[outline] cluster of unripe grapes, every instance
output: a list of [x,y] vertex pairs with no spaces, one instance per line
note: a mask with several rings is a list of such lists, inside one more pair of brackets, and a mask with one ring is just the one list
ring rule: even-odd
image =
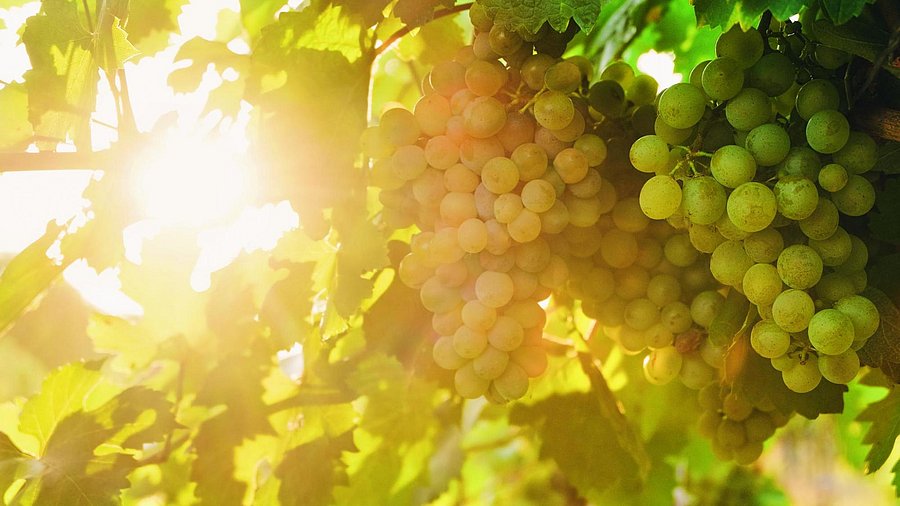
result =
[[636,169],[655,174],[641,189],[640,206],[649,217],[667,220],[678,228],[686,228],[695,248],[710,255],[710,271],[718,282],[744,295],[762,318],[752,327],[751,344],[756,353],[771,359],[789,389],[802,393],[812,391],[822,379],[841,384],[852,381],[860,367],[856,352],[876,330],[880,321],[874,304],[858,294],[866,287],[867,248],[863,241],[840,226],[840,215],[863,216],[874,206],[874,186],[863,176],[876,162],[876,144],[866,133],[850,131],[835,84],[826,78],[811,79],[801,85],[796,82],[797,69],[791,58],[769,46],[758,31],[733,28],[721,36],[717,44],[717,59],[697,65],[690,82],[669,87],[658,99],[659,119],[655,133],[636,140],[629,154]]

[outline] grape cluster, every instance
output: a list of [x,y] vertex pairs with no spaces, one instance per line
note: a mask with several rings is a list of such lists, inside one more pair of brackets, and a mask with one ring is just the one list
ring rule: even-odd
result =
[[731,389],[714,382],[707,385],[698,392],[698,399],[702,412],[698,425],[700,434],[711,440],[714,454],[721,460],[733,460],[739,464],[745,465],[753,462],[762,454],[764,441],[771,437],[777,429],[785,425],[790,417],[779,412],[773,404],[754,405]]
[[469,11],[475,32],[474,43],[461,49],[453,60],[436,64],[425,81],[425,92],[412,112],[398,107],[384,112],[378,125],[368,129],[363,138],[363,150],[372,157],[371,180],[380,190],[384,223],[393,228],[418,227],[409,253],[399,264],[400,280],[419,291],[423,306],[433,313],[434,342],[433,357],[440,367],[455,371],[455,390],[465,398],[485,397],[498,403],[521,398],[527,391],[530,378],[542,374],[548,360],[541,346],[546,315],[539,303],[565,284],[569,274],[566,243],[558,238],[568,227],[590,228],[601,215],[602,180],[597,169],[607,156],[607,144],[591,131],[594,123],[585,93],[593,68],[584,58],[560,59],[566,37],[546,28],[537,34],[520,34],[494,24],[477,2]]
[[[676,84],[660,95],[655,133],[639,138],[630,149],[631,162],[638,171],[654,174],[641,189],[639,201],[647,217],[666,221],[687,232],[695,249],[710,255],[709,269],[715,279],[754,305],[761,319],[752,326],[751,345],[758,354],[771,360],[789,389],[802,393],[812,391],[822,379],[843,384],[852,380],[860,368],[857,351],[878,328],[879,316],[874,304],[858,294],[866,287],[867,248],[863,241],[840,226],[840,216],[863,216],[874,206],[874,187],[864,175],[876,162],[876,143],[865,133],[852,131],[840,107],[839,91],[831,80],[801,75],[793,59],[769,46],[757,30],[734,27],[719,38],[716,47],[718,58],[696,66],[689,83]],[[794,103],[790,109],[779,107],[779,103]],[[800,86],[796,81],[798,77],[809,79]]]

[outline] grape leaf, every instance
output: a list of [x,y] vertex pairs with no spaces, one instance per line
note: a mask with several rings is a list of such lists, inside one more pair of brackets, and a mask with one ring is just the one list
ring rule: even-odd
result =
[[830,17],[836,24],[840,25],[845,23],[851,19],[860,15],[867,3],[874,3],[874,0],[821,0],[821,4]]
[[[874,63],[884,51],[888,43],[889,34],[875,26],[858,19],[853,19],[841,25],[836,25],[827,19],[819,19],[814,22],[814,33],[821,43],[860,57]],[[892,66],[890,61],[886,61],[882,66],[895,77],[900,78],[900,68]]]
[[16,478],[16,470],[22,462],[30,457],[21,451],[10,439],[5,433],[0,432],[0,496],[2,496]]
[[62,272],[67,265],[59,265],[47,256],[46,252],[56,240],[64,228],[51,222],[43,236],[27,247],[8,263],[0,274],[0,335],[28,306],[37,296],[45,290]]
[[[21,494],[25,499],[19,504],[65,504],[84,505],[119,504],[119,491],[130,486],[127,476],[138,465],[129,453],[109,450],[127,448],[138,449],[149,443],[161,441],[163,435],[174,427],[174,419],[170,412],[171,407],[162,394],[143,387],[134,387],[122,392],[94,410],[73,412],[56,425],[40,458],[41,473],[24,484]],[[152,412],[154,416],[145,416],[146,412]],[[104,451],[96,453],[102,445]]]
[[755,25],[760,15],[769,7],[771,3],[763,0],[696,0],[694,3],[696,16],[698,24],[727,29],[732,25],[738,23],[747,28]]
[[548,397],[530,406],[516,404],[510,412],[510,422],[517,425],[536,427],[541,439],[541,458],[553,458],[569,481],[585,499],[599,502],[604,492],[614,486],[632,487],[644,482],[650,467],[650,462],[639,439],[633,432],[617,406],[616,400],[599,371],[588,355],[581,354],[582,368],[591,380],[592,392],[576,392]]
[[875,208],[869,215],[869,229],[873,236],[883,241],[900,246],[900,178],[889,178],[886,182],[883,189],[877,193]]
[[535,2],[528,0],[485,0],[480,3],[494,20],[494,22],[512,30],[536,33],[546,21],[557,31],[562,32],[566,30],[570,18],[574,18],[579,27],[586,32],[591,31],[601,11],[601,0],[554,0],[539,2]]
[[169,74],[167,83],[178,93],[182,93],[195,91],[199,86],[205,73],[210,65],[215,66],[220,73],[230,67],[243,74],[249,65],[249,57],[245,55],[240,55],[231,51],[224,42],[212,41],[195,36],[180,47],[175,57],[175,62],[190,61],[190,65],[175,70]]
[[130,40],[144,55],[152,55],[168,46],[169,35],[174,32],[178,33],[178,17],[187,0],[129,0],[128,7],[128,16],[125,24]]
[[869,338],[866,343],[858,352],[862,364],[880,368],[896,382],[900,384],[900,378],[897,374],[900,370],[900,312],[891,299],[882,292],[872,287],[868,287],[862,294],[873,302],[878,309],[880,317],[880,324],[874,335]]
[[197,456],[190,475],[197,484],[196,493],[205,503],[221,505],[239,505],[247,487],[246,483],[236,480],[234,474],[235,469],[234,452],[244,439],[260,434],[270,434],[274,433],[266,414],[266,407],[262,400],[264,391],[262,382],[271,366],[270,357],[264,348],[258,345],[243,353],[236,353],[227,357],[206,375],[204,385],[197,396],[196,403],[209,406],[226,405],[226,410],[202,423],[193,443]]
[[347,381],[349,385],[362,395],[367,396],[369,400],[360,422],[362,428],[373,434],[382,436],[388,441],[398,444],[405,441],[414,441],[424,438],[434,421],[432,400],[436,391],[435,386],[429,382],[411,375],[396,359],[382,354],[378,354],[360,363]]
[[109,74],[114,73],[119,69],[123,68],[125,62],[136,56],[140,53],[129,40],[127,32],[120,26],[120,19],[114,16],[109,16],[109,26],[105,27],[101,31],[99,37],[95,37],[95,45],[94,50],[95,60],[100,67]]
[[24,87],[18,83],[10,83],[0,88],[0,123],[3,127],[0,131],[0,151],[23,151],[32,140],[32,127],[28,120],[28,110],[27,93]]
[[441,7],[452,7],[455,0],[398,0],[393,9],[393,14],[402,20],[404,24],[411,26],[419,26],[424,24],[433,18],[435,10]]
[[338,484],[346,483],[347,479],[345,466],[340,459],[343,452],[354,451],[353,432],[349,431],[335,438],[323,437],[289,450],[284,456],[283,460],[274,473],[282,482],[279,494],[280,503],[287,506],[312,506],[333,504],[332,489]]
[[768,8],[772,13],[774,18],[783,21],[785,21],[795,14],[799,13],[802,8],[808,8],[815,4],[815,0],[782,0],[778,2],[771,2]]
[[24,433],[30,434],[38,439],[41,449],[45,448],[60,422],[68,416],[79,411],[89,411],[106,402],[118,393],[119,389],[104,378],[99,370],[99,363],[84,364],[74,363],[58,369],[45,378],[40,393],[30,398],[23,407],[20,417],[19,429]]
[[245,28],[252,38],[257,37],[265,26],[269,25],[275,21],[275,14],[288,2],[285,0],[240,0],[241,16]]
[[871,170],[874,172],[879,172],[887,174],[900,174],[900,142],[892,141],[888,141],[878,146],[878,157],[874,166]]
[[895,441],[900,433],[900,390],[893,388],[884,398],[877,402],[871,404],[859,414],[856,421],[872,423],[863,439],[864,443],[871,444],[872,446],[866,457],[866,473],[872,473],[880,469],[892,452]]
[[387,6],[392,0],[331,0],[331,4],[344,7],[349,16],[358,19],[361,25],[367,27],[374,26],[384,19],[384,11]]
[[463,38],[463,30],[453,17],[445,17],[426,24],[414,33],[402,38],[397,48],[400,57],[408,61],[416,61],[428,66],[432,66],[443,61],[452,60],[458,49],[465,45]]
[[273,285],[266,297],[260,311],[260,321],[271,329],[272,337],[277,345],[284,348],[290,347],[294,342],[302,342],[312,331],[312,326],[309,319],[312,313],[312,282],[311,278],[314,264],[310,262],[299,264],[289,264],[287,277]]
[[83,26],[78,17],[78,8],[75,0],[49,0],[42,3],[40,14],[28,18],[22,36],[32,67],[25,75],[25,83],[29,96],[29,118],[37,134],[42,138],[38,146],[42,149],[52,149],[59,142],[71,137],[77,148],[90,150],[90,116],[96,105],[96,85],[99,78],[98,66],[92,53],[93,37]]

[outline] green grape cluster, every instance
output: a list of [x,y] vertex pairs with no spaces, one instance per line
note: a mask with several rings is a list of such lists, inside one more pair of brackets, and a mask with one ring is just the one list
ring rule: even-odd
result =
[[810,80],[789,56],[768,45],[759,31],[734,27],[718,38],[716,59],[701,63],[692,73],[691,83],[676,84],[663,92],[658,99],[659,116],[654,133],[636,140],[629,153],[636,170],[654,174],[640,190],[641,208],[648,217],[686,227],[693,247],[709,256],[709,271],[718,282],[754,305],[761,318],[752,328],[751,343],[756,353],[771,360],[789,389],[803,393],[813,390],[822,379],[843,384],[852,381],[860,367],[857,351],[878,328],[879,317],[874,305],[859,294],[866,286],[867,247],[863,241],[841,227],[841,216],[863,216],[874,206],[875,191],[866,174],[876,162],[876,143],[867,134],[850,130],[836,85],[825,76]]
[[730,388],[716,383],[709,383],[698,392],[698,400],[702,413],[699,420],[698,429],[703,436],[711,440],[714,454],[721,460],[732,460],[741,465],[746,465],[756,461],[763,451],[763,443],[774,434],[777,429],[785,425],[791,417],[781,413],[771,402],[767,401],[755,405]]
[[[478,3],[469,10],[475,33],[473,44],[460,50],[452,60],[436,64],[425,81],[424,95],[411,111],[396,107],[384,112],[378,125],[369,128],[362,139],[364,151],[371,159],[371,181],[380,191],[385,226],[397,229],[416,227],[409,252],[398,266],[399,277],[406,285],[418,289],[423,306],[433,314],[433,359],[442,368],[454,371],[455,390],[466,399],[482,396],[500,404],[526,395],[530,379],[543,373],[548,361],[542,343],[546,314],[539,303],[564,286],[569,274],[568,243],[559,238],[570,228],[590,229],[603,213],[603,181],[597,168],[607,159],[607,143],[593,132],[596,121],[587,94],[593,68],[585,58],[560,59],[566,37],[546,28],[537,34],[520,34],[494,23]],[[643,100],[652,100],[657,90],[643,81]]]

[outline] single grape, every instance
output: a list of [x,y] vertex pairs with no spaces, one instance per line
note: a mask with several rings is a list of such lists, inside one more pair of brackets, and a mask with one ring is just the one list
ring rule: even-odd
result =
[[467,105],[463,115],[465,133],[476,138],[483,139],[491,137],[499,133],[505,124],[506,120],[506,112],[503,104],[491,96],[476,98]]
[[710,271],[717,281],[728,286],[740,286],[746,273],[754,264],[745,251],[741,242],[737,241],[725,241],[717,247],[710,257],[710,263],[709,267]]
[[744,275],[741,286],[748,300],[757,305],[767,306],[773,304],[775,299],[781,292],[783,288],[782,280],[775,266],[767,263],[758,263],[749,268]]
[[674,265],[680,267],[686,267],[694,263],[700,254],[691,244],[688,234],[676,234],[667,239],[663,249],[665,258]]
[[806,127],[806,138],[811,148],[820,153],[829,154],[834,153],[841,149],[848,142],[850,131],[849,122],[841,112],[831,109],[826,109],[815,113],[809,120]]
[[749,182],[741,185],[734,190],[728,198],[726,209],[730,220],[741,230],[748,232],[757,232],[766,228],[771,224],[777,212],[777,202],[774,193],[763,184],[755,182]]
[[526,85],[533,91],[538,91],[542,89],[545,83],[545,76],[547,69],[555,63],[555,59],[547,54],[539,53],[530,56],[523,61],[520,70],[520,74]]
[[692,223],[706,225],[714,223],[721,218],[726,209],[726,196],[723,187],[714,178],[707,176],[693,177],[685,181],[682,196],[682,204],[686,215]]
[[575,140],[573,147],[586,155],[590,167],[596,167],[603,163],[607,157],[607,147],[605,141],[597,135],[591,134],[585,134]]
[[721,294],[713,290],[709,290],[698,293],[693,299],[690,306],[690,315],[694,322],[703,327],[707,327],[710,325],[724,303],[726,299]]
[[778,96],[789,90],[794,83],[796,71],[794,64],[787,56],[779,52],[772,52],[762,56],[749,70],[748,86],[764,91],[769,96]]
[[874,206],[875,202],[875,191],[873,186],[868,180],[861,176],[857,175],[853,175],[848,180],[845,186],[832,194],[832,200],[834,204],[841,213],[850,216],[862,216],[869,212]]
[[494,380],[492,386],[503,399],[508,400],[515,400],[524,396],[528,388],[528,376],[522,367],[512,361],[500,376]]
[[779,256],[777,262],[777,271],[784,283],[792,288],[801,289],[811,288],[820,280],[823,270],[823,262],[817,252],[809,246],[800,244],[795,244],[784,249]]
[[834,308],[847,316],[852,322],[854,329],[855,340],[865,340],[872,336],[878,328],[880,323],[880,316],[877,307],[868,298],[858,295],[852,295],[843,298],[835,302]]
[[780,232],[776,228],[769,227],[758,232],[751,234],[744,239],[744,248],[748,255],[754,262],[761,263],[771,263],[776,261],[784,246],[784,241]]
[[710,170],[714,178],[722,185],[729,188],[735,188],[754,179],[756,172],[757,166],[752,154],[744,148],[734,145],[727,145],[719,149],[713,154],[710,164]]
[[829,237],[823,240],[809,239],[809,246],[817,252],[822,259],[824,266],[835,267],[840,265],[850,258],[852,250],[852,242],[848,234],[842,227],[838,226],[833,234]]
[[692,125],[692,127],[680,129],[669,126],[667,123],[657,116],[654,122],[654,133],[670,145],[680,145],[687,141],[694,133],[696,129]]
[[547,69],[544,77],[545,83],[548,89],[568,94],[577,90],[581,83],[581,72],[576,64],[566,61],[562,61],[552,65]]
[[874,140],[867,133],[856,131],[851,132],[845,146],[833,154],[833,158],[834,162],[841,165],[849,172],[855,174],[861,174],[870,170],[878,160],[877,147]]
[[454,383],[456,391],[464,398],[473,399],[485,394],[490,384],[488,380],[483,379],[476,374],[472,362],[469,362],[457,370],[454,376]]
[[772,115],[772,106],[769,97],[762,91],[756,88],[749,87],[744,89],[728,102],[725,108],[725,113],[728,123],[737,130],[744,131],[749,131],[769,121]]
[[553,166],[556,171],[564,183],[569,184],[573,184],[577,183],[586,177],[589,169],[588,159],[582,152],[574,148],[566,148],[561,151],[554,157]]
[[823,355],[818,357],[818,366],[821,373],[824,378],[829,381],[836,384],[846,384],[852,381],[858,374],[860,367],[860,360],[857,354],[854,350],[850,349],[838,355]]
[[660,97],[658,107],[659,116],[665,123],[674,128],[687,129],[697,124],[702,117],[706,109],[705,104],[705,98],[701,90],[687,83],[678,83],[666,89]]
[[519,174],[520,180],[525,182],[537,179],[543,176],[547,172],[549,162],[547,154],[541,147],[533,143],[527,143],[519,146],[513,151],[510,157],[519,169]]
[[791,390],[798,393],[806,393],[811,391],[817,387],[821,381],[822,375],[818,367],[818,358],[814,355],[809,355],[805,362],[800,362],[796,365],[782,372],[782,378],[786,386]]
[[489,44],[493,52],[501,56],[509,56],[517,52],[523,46],[523,40],[517,33],[498,24],[494,24],[489,31]]
[[571,99],[563,93],[555,91],[548,91],[539,96],[534,105],[533,112],[535,118],[540,125],[548,129],[553,130],[561,129],[567,126],[573,119],[575,112],[574,106]]
[[467,360],[458,354],[453,347],[453,336],[443,336],[436,341],[432,350],[432,355],[435,363],[444,369],[453,370],[457,370],[466,364]]
[[822,165],[819,155],[807,146],[798,146],[790,149],[787,155],[784,159],[778,166],[778,176],[782,177],[790,175],[797,175],[806,177],[812,180],[816,179]]
[[739,25],[735,24],[726,32],[719,36],[716,42],[716,54],[719,56],[726,56],[731,58],[738,62],[742,68],[750,68],[762,57],[764,46],[763,40],[759,32],[753,27],[744,32]]
[[834,234],[838,226],[839,216],[838,210],[832,201],[826,198],[820,198],[816,208],[810,216],[799,222],[800,230],[809,238],[815,240],[822,240],[826,239]]
[[802,290],[790,289],[783,292],[778,296],[773,304],[772,313],[775,322],[784,330],[788,332],[800,332],[806,329],[815,311],[815,304],[809,295]]
[[853,324],[849,317],[836,309],[823,309],[813,315],[809,323],[808,332],[810,343],[821,353],[827,355],[838,355],[848,350],[854,340],[854,329]]
[[610,62],[601,72],[600,79],[603,80],[611,80],[620,84],[623,88],[630,86],[635,76],[634,71],[630,65],[622,60]]
[[745,143],[747,149],[761,166],[773,166],[784,160],[790,149],[790,138],[787,132],[780,126],[774,123],[766,123],[752,129],[748,134]]
[[667,218],[676,212],[681,205],[682,199],[682,190],[678,183],[670,176],[666,175],[658,175],[649,179],[643,186],[640,193],[639,201],[641,209],[647,217],[657,220],[662,220]]
[[751,346],[761,357],[772,359],[785,355],[790,347],[791,339],[790,334],[782,329],[773,320],[761,320],[755,324],[751,331]]
[[629,154],[629,158],[633,166],[638,170],[642,172],[653,173],[658,173],[664,170],[667,166],[669,162],[669,149],[667,143],[660,137],[656,135],[646,135],[636,140],[632,145]]
[[485,271],[480,274],[476,280],[475,289],[478,300],[487,306],[495,308],[501,307],[508,303],[512,298],[514,287],[512,280],[508,274],[501,272]]
[[478,96],[488,97],[496,95],[499,91],[507,82],[509,77],[505,68],[496,61],[477,60],[468,66],[465,73],[465,80],[467,88]]
[[414,115],[409,111],[405,109],[399,107],[389,109],[382,114],[379,125],[381,131],[384,132],[388,140],[395,146],[405,146],[414,144],[417,141],[421,131]]
[[690,241],[694,248],[703,253],[712,253],[720,244],[727,239],[719,233],[714,225],[701,225],[692,223],[688,229],[688,233]]
[[778,211],[781,215],[789,219],[797,221],[807,218],[817,209],[819,197],[817,188],[814,183],[805,177],[792,175],[780,178],[774,188]]
[[657,95],[658,87],[658,82],[650,75],[643,74],[636,76],[630,85],[626,89],[626,98],[637,105],[644,105],[653,103]]
[[813,79],[802,86],[798,91],[796,99],[796,107],[799,114],[804,120],[809,120],[815,113],[825,110],[834,110],[838,108],[840,101],[838,91],[835,85],[824,79]]
[[719,57],[709,62],[703,71],[701,81],[704,92],[712,99],[718,101],[728,100],[738,94],[742,89],[744,82],[744,73],[740,63],[729,57]]
[[644,375],[648,382],[657,385],[663,385],[668,383],[675,379],[680,373],[683,361],[681,354],[672,346],[668,346],[651,351],[644,359],[643,364]]
[[460,90],[466,88],[465,76],[466,72],[466,67],[458,62],[452,61],[445,61],[437,64],[433,67],[429,77],[429,81],[434,91],[446,97],[451,97]]
[[836,192],[845,187],[848,181],[849,177],[847,170],[842,166],[836,163],[832,163],[823,167],[819,173],[818,178],[819,185],[825,190],[829,192]]
[[588,102],[592,108],[604,116],[615,118],[620,117],[624,114],[626,107],[625,91],[621,84],[612,80],[601,80],[590,87],[588,97]]

